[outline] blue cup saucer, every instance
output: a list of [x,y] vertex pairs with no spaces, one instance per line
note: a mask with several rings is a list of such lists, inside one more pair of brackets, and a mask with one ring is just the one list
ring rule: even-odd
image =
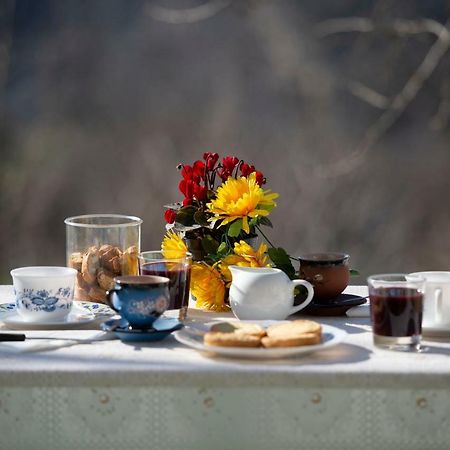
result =
[[101,325],[102,331],[113,332],[121,340],[125,342],[146,342],[159,341],[164,339],[174,331],[181,329],[184,325],[176,318],[161,317],[154,321],[151,328],[142,330],[138,329],[132,329],[126,319],[112,319],[105,322]]

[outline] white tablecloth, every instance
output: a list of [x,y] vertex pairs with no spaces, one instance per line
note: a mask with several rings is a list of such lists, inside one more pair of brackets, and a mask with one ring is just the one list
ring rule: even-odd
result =
[[[67,346],[46,351],[13,352],[0,344],[0,449],[138,449],[151,448],[164,450],[194,448],[233,449],[363,449],[449,449],[450,438],[450,341],[425,341],[429,351],[417,355],[374,350],[368,318],[343,317],[317,318],[318,321],[345,329],[349,333],[345,342],[334,348],[304,357],[272,361],[253,361],[210,357],[184,347],[171,337],[159,343],[127,344],[114,340]],[[91,330],[52,331],[53,337],[87,338],[98,332]],[[190,319],[209,320],[225,316],[191,310]],[[11,299],[8,287],[0,291],[0,302]],[[347,292],[365,294],[366,287],[351,287]],[[27,336],[46,336],[46,331],[26,331]]]

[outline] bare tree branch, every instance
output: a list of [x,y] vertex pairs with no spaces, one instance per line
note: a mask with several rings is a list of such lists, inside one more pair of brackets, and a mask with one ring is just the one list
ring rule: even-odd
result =
[[432,130],[440,130],[446,127],[449,121],[450,115],[450,80],[445,80],[442,85],[441,92],[442,97],[437,111],[435,115],[430,119],[429,125]]
[[370,105],[376,108],[382,109],[386,109],[389,105],[389,98],[379,93],[372,89],[357,81],[350,81],[346,84],[346,88],[356,97],[364,101]]
[[315,29],[316,35],[320,38],[328,37],[328,36],[339,33],[358,32],[370,32],[374,31],[374,24],[372,20],[367,18],[359,17],[350,17],[346,18],[340,18],[330,19],[322,22],[316,25]]
[[[426,81],[434,71],[450,46],[450,20],[444,25],[432,20],[425,19],[417,22],[401,20],[393,21],[393,29],[400,33],[411,34],[421,32],[427,32],[435,34],[437,38],[414,73],[409,78],[399,93],[394,96],[388,107],[366,131],[355,151],[349,156],[329,166],[318,167],[316,172],[319,176],[328,178],[348,174],[362,163],[366,154],[383,136],[399,118],[414,99]],[[338,29],[335,23],[334,30]],[[322,34],[324,28],[322,22]]]
[[428,19],[414,20],[398,19],[391,21],[376,22],[369,18],[357,17],[349,17],[347,18],[337,18],[328,20],[321,22],[315,26],[316,35],[321,38],[327,37],[333,34],[355,32],[364,33],[381,31],[398,34],[399,36],[427,33],[433,34],[438,38],[442,31],[443,25],[434,20]]
[[[436,21],[428,19],[423,19],[414,21],[410,20],[398,19],[388,22],[382,22],[376,23],[370,19],[359,17],[351,17],[347,18],[340,18],[327,20],[320,23],[315,27],[316,34],[320,37],[327,37],[333,34],[355,32],[360,32],[364,33],[381,31],[385,32],[394,33],[400,36],[428,33],[434,34],[438,39],[443,28],[443,25]],[[356,97],[374,107],[381,109],[386,109],[389,105],[389,98],[381,94],[357,81],[351,81],[345,84],[345,88]]]
[[148,15],[155,20],[171,24],[183,24],[199,22],[210,18],[216,15],[229,6],[230,6],[233,0],[211,0],[196,7],[181,9],[173,9],[151,4],[146,5],[145,10]]

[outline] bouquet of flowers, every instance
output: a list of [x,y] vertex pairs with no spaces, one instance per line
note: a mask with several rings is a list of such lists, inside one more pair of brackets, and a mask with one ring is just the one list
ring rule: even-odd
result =
[[[184,196],[182,202],[166,205],[165,218],[168,230],[162,242],[162,251],[169,257],[176,257],[191,251],[194,260],[191,277],[191,291],[197,302],[197,306],[204,309],[218,311],[228,310],[227,295],[231,280],[230,265],[257,267],[275,266],[286,272],[291,279],[296,275],[288,254],[281,248],[275,248],[262,231],[261,226],[273,227],[268,217],[275,205],[278,194],[262,188],[267,183],[264,175],[253,166],[234,156],[226,156],[220,162],[218,153],[206,152],[203,156],[203,160],[197,160],[191,165],[182,164],[178,166],[182,178],[179,184],[179,189]],[[264,243],[255,248],[254,242],[259,234],[269,243],[270,248]]]

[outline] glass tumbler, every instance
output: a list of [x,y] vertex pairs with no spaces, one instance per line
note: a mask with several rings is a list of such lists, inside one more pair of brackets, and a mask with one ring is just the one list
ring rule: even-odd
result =
[[420,351],[425,278],[403,274],[370,275],[368,282],[370,301],[371,320],[373,329],[374,344],[378,347],[392,350],[405,351]]
[[82,215],[65,219],[66,229],[66,252],[67,266],[75,268],[78,272],[74,296],[75,300],[83,300],[106,303],[106,291],[114,287],[114,277],[124,275],[138,275],[139,271],[138,255],[140,251],[141,229],[142,220],[138,217],[113,214],[94,214],[92,215]]
[[168,309],[172,309],[179,310],[179,320],[186,320],[189,299],[190,282],[191,276],[192,254],[188,253],[185,256],[177,258],[166,258],[161,251],[147,251],[140,254],[140,271],[141,275],[154,275],[169,278],[170,303]]

